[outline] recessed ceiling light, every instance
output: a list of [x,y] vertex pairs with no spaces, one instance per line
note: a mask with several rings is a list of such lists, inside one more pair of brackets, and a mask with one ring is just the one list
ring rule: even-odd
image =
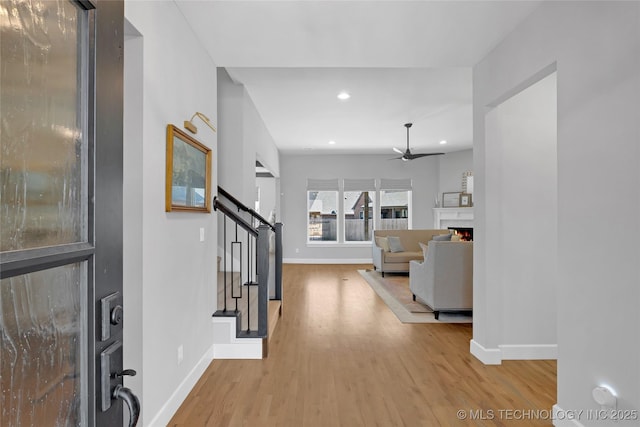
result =
[[438,143],[440,143],[440,145],[444,145],[448,143],[447,142],[446,140],[442,140]]
[[350,94],[344,91],[342,92],[341,92],[337,95],[338,99],[342,100],[346,100],[350,98],[351,97]]
[[336,143],[336,141],[332,140],[328,142],[330,145],[335,145]]

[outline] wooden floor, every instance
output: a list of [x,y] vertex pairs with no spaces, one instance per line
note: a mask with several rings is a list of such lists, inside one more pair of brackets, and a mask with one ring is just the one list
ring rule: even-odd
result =
[[[214,360],[171,421],[169,426],[283,426],[287,427],[370,426],[552,426],[551,419],[541,420],[556,401],[556,361],[508,361],[499,366],[485,366],[469,353],[469,342],[472,336],[472,326],[463,324],[402,324],[356,271],[369,266],[306,265],[284,265],[284,301],[283,314],[271,339],[269,357],[264,360]],[[459,410],[467,419],[459,419]]]

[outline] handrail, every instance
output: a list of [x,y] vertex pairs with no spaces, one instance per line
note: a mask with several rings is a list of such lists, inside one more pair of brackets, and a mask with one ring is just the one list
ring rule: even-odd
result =
[[258,235],[258,231],[236,213],[232,210],[219,201],[217,197],[214,197],[214,202],[213,204],[214,210],[218,210],[220,211],[232,219],[245,230],[255,237]]
[[258,219],[261,223],[270,226],[271,230],[275,231],[275,227],[268,221],[258,213],[254,210],[248,207],[241,202],[225,190],[222,187],[218,186],[218,193],[220,194],[230,201],[239,209],[243,211],[247,212],[254,218]]

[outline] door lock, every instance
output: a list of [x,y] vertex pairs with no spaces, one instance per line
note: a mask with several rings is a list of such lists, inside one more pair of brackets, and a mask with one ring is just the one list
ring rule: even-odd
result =
[[111,328],[120,325],[123,320],[122,296],[120,292],[116,292],[105,297],[100,300],[101,312],[101,341],[107,341],[111,336]]
[[123,308],[121,305],[117,305],[111,310],[110,317],[110,323],[113,325],[118,325],[122,322],[123,314]]

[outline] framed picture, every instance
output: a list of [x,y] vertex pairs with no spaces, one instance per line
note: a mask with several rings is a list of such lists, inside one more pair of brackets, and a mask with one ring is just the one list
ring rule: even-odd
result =
[[170,123],[167,127],[166,158],[166,211],[211,212],[211,150],[204,145]]
[[459,200],[459,206],[462,207],[471,207],[472,205],[472,194],[468,193],[460,193]]
[[442,203],[442,207],[444,208],[459,207],[460,199],[461,192],[445,192],[444,194],[443,192]]

